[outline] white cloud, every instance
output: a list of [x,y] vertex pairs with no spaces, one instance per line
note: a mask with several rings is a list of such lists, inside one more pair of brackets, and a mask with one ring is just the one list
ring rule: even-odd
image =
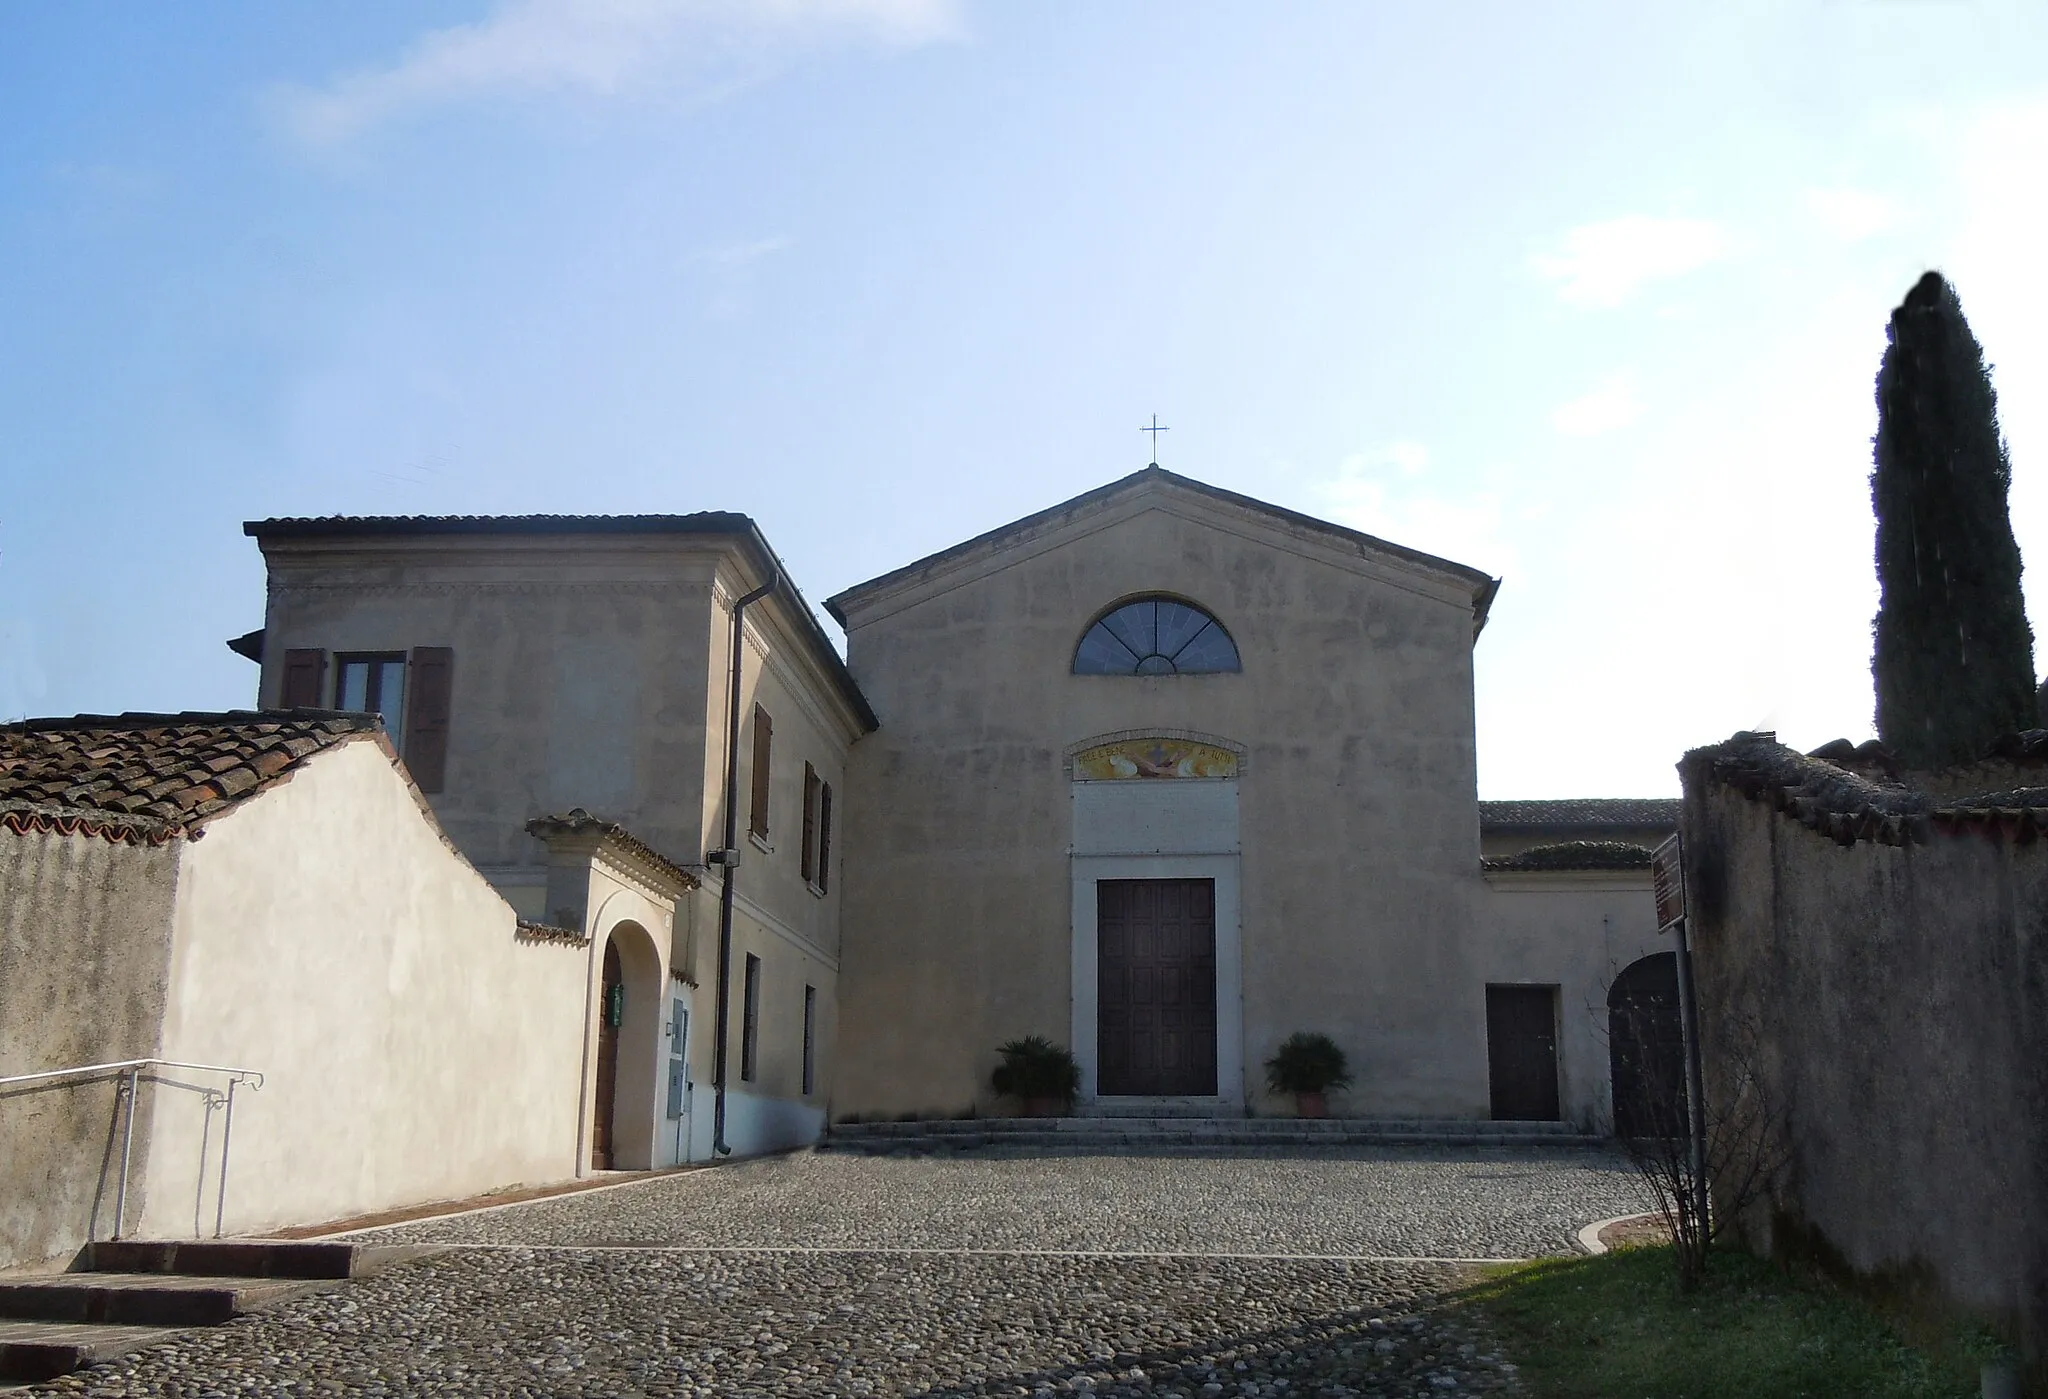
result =
[[1559,285],[1559,297],[1570,304],[1603,307],[1618,306],[1649,282],[1681,276],[1727,257],[1733,249],[1723,227],[1705,220],[1630,216],[1582,225],[1567,232],[1558,250],[1534,255],[1530,262],[1539,275]]
[[510,96],[572,95],[612,97],[647,88],[687,70],[756,64],[775,54],[821,42],[847,39],[908,47],[948,37],[959,29],[954,0],[502,0],[496,12],[481,21],[429,32],[390,65],[341,76],[319,87],[283,87],[273,94],[277,111],[291,132],[313,146],[332,146],[410,112],[461,101]]
[[1590,391],[1558,407],[1552,415],[1552,423],[1557,431],[1567,436],[1584,437],[1596,436],[1627,426],[1641,415],[1641,406],[1636,395],[1638,379],[1634,371],[1622,370],[1603,376]]
[[1876,192],[1852,188],[1817,188],[1806,191],[1805,201],[1809,213],[1830,232],[1848,241],[1860,241],[1892,229],[1899,223],[1899,211],[1890,199]]

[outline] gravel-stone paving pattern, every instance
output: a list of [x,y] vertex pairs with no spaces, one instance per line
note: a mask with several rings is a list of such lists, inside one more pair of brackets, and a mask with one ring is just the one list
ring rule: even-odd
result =
[[1441,1265],[1256,1260],[1019,1258],[982,1255],[684,1254],[645,1250],[504,1250],[457,1251],[215,1329],[197,1331],[119,1362],[48,1383],[30,1392],[97,1396],[353,1395],[628,1396],[936,1396],[1031,1395],[1324,1396],[1489,1393],[1513,1387],[1513,1373],[1479,1336],[1421,1309],[1462,1275]]
[[378,1242],[868,1247],[1472,1258],[1574,1253],[1576,1230],[1594,1220],[1647,1208],[1639,1181],[1620,1156],[1582,1149],[1381,1150],[1216,1156],[871,1157],[801,1153],[482,1213],[404,1224],[361,1236]]
[[453,1243],[452,1251],[212,1329],[199,1330],[23,1393],[221,1399],[236,1395],[707,1396],[1175,1395],[1198,1399],[1515,1393],[1514,1370],[1464,1314],[1436,1304],[1478,1274],[1472,1266],[1416,1259],[1570,1252],[1579,1225],[1641,1207],[1625,1163],[1595,1151],[1376,1151],[1200,1157],[887,1158],[800,1154],[374,1231],[363,1240]]

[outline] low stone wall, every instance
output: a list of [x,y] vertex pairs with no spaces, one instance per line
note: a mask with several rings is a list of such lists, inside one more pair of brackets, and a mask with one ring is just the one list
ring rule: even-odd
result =
[[2048,790],[2020,788],[1973,799],[1945,784],[1911,785],[1864,765],[1801,756],[1765,735],[1746,734],[1686,756],[1682,826],[1710,1105],[1727,1066],[1727,1026],[1743,1022],[1758,1034],[1757,1072],[1783,1113],[1789,1165],[1771,1196],[1740,1219],[1741,1232],[1758,1251],[1815,1259],[1872,1289],[1937,1303],[1989,1322],[2018,1342],[2039,1377],[2048,1364],[2048,838]]

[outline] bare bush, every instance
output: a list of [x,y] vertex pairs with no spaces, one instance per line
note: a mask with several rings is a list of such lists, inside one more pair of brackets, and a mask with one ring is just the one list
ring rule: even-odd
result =
[[[1676,1254],[1682,1290],[1698,1286],[1711,1245],[1753,1204],[1770,1194],[1787,1160],[1783,1114],[1761,1069],[1759,1029],[1753,1020],[1731,1016],[1720,1024],[1707,1074],[1712,1085],[1705,1102],[1704,1182],[1697,1175],[1688,1126],[1688,1104],[1682,1058],[1649,1052],[1633,1065],[1640,1095],[1620,1144],[1652,1194]],[[1653,1044],[1657,1031],[1640,1008],[1623,1005],[1614,1012],[1629,1021],[1636,1044]],[[1702,1219],[1701,1201],[1709,1202]]]

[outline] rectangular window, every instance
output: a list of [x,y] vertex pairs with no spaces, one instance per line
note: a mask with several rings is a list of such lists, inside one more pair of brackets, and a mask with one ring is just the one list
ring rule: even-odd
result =
[[394,744],[403,753],[406,674],[406,658],[403,653],[361,655],[337,654],[333,709],[378,714],[383,717]]
[[764,838],[769,834],[769,800],[772,740],[772,721],[764,709],[757,705],[754,710],[753,724],[752,802],[749,829],[753,835]]
[[829,863],[831,848],[833,803],[831,784],[820,782],[817,867],[815,878],[816,887],[822,892],[828,888]]
[[758,1067],[758,1045],[761,963],[760,957],[748,953],[745,959],[741,1059],[741,1080],[754,1081]]
[[800,872],[805,881],[816,882],[818,869],[818,822],[819,794],[822,784],[811,764],[806,761],[804,769],[804,797]]
[[810,1097],[815,1091],[815,1032],[816,988],[807,985],[804,989],[802,1063],[802,1094]]

